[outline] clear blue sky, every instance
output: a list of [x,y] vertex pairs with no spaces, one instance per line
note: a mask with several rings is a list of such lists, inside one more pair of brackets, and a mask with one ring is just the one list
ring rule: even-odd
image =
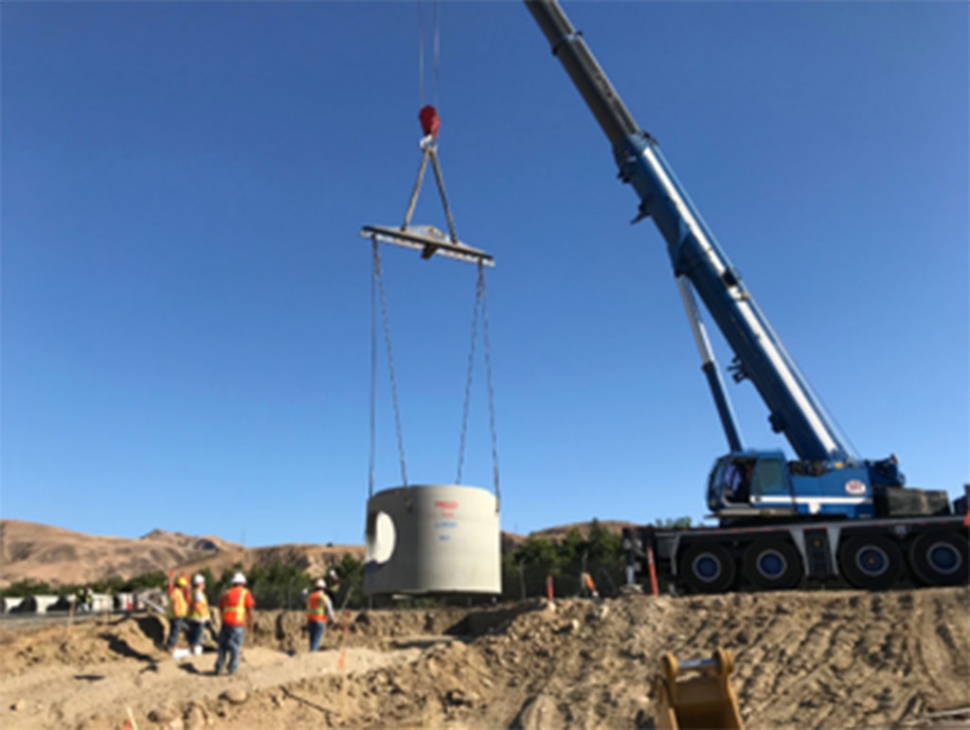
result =
[[[362,224],[399,224],[418,162],[418,5],[403,3],[3,3],[2,14],[2,515],[93,533],[137,536],[157,527],[260,544],[362,540],[367,492],[370,295],[370,245],[357,235]],[[959,492],[970,477],[968,299],[968,11],[964,3],[565,3],[640,125],[650,131],[808,379],[862,457],[898,456],[911,484]],[[521,532],[589,518],[636,520],[704,513],[704,480],[714,458],[726,450],[660,237],[649,221],[631,227],[636,196],[618,181],[607,143],[525,8],[517,2],[441,4],[440,154],[459,235],[498,259],[488,278],[505,529]],[[454,480],[475,271],[471,266],[388,248],[384,256],[410,481],[447,484]],[[465,482],[492,486],[482,362],[478,359]],[[400,482],[386,372],[381,370],[377,488]],[[730,387],[748,446],[779,445],[750,383]],[[414,219],[445,227],[430,186]]]

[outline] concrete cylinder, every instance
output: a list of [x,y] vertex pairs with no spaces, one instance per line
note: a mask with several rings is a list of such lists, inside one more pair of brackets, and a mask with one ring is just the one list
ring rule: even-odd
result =
[[461,485],[419,485],[387,489],[377,493],[367,503],[366,541],[367,547],[364,588],[366,594],[497,594],[501,592],[501,565],[499,517],[496,498],[490,491],[481,488]]

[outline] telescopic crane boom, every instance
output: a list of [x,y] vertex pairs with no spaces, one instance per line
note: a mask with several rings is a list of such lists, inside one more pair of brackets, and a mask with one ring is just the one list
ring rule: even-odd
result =
[[[662,154],[656,140],[638,125],[584,41],[555,0],[525,0],[526,5],[611,144],[621,181],[630,184],[641,201],[635,221],[650,217],[663,237],[731,452],[716,463],[708,496],[711,509],[722,517],[769,513],[838,513],[853,517],[874,515],[874,499],[884,496],[875,492],[888,488],[902,488],[904,481],[894,457],[872,461],[858,459],[853,455],[722,248],[712,234]],[[734,353],[731,369],[734,381],[751,380],[768,409],[771,428],[785,436],[799,460],[788,465],[781,451],[744,451],[738,428],[692,294],[696,293]]]
[[[635,221],[650,217],[663,237],[731,452],[716,460],[706,488],[708,505],[719,519],[720,527],[667,533],[650,527],[625,530],[630,581],[638,567],[657,565],[661,574],[683,582],[692,590],[718,592],[735,586],[740,568],[747,582],[766,589],[795,587],[803,578],[843,577],[859,588],[887,588],[900,577],[905,559],[917,581],[938,585],[964,584],[968,577],[966,512],[967,496],[950,506],[946,491],[907,489],[894,457],[873,461],[854,458],[766,318],[664,158],[655,139],[639,127],[588,48],[555,0],[525,0],[526,5],[611,144],[621,181],[631,185],[641,201]],[[695,291],[734,353],[733,380],[750,379],[767,406],[772,429],[784,435],[799,459],[789,462],[782,451],[745,450],[694,299]]]
[[655,139],[639,127],[588,48],[554,0],[529,0],[526,4],[611,143],[621,180],[632,185],[640,199],[638,218],[651,217],[666,242],[675,275],[686,276],[737,356],[737,379],[750,377],[770,411],[769,421],[775,431],[783,433],[799,457],[804,461],[847,462],[851,455],[748,290],[663,157]]

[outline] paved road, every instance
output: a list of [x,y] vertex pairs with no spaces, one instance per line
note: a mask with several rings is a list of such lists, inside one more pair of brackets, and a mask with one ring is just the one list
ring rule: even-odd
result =
[[[12,631],[36,629],[62,624],[66,625],[69,615],[69,611],[55,611],[42,614],[8,614],[0,617],[0,629]],[[91,614],[83,613],[74,615],[73,622],[78,623],[98,619],[102,614]],[[125,612],[118,612],[107,615],[112,618],[122,616]]]

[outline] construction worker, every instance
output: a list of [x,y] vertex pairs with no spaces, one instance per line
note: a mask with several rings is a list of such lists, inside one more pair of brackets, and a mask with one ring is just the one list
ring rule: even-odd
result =
[[218,606],[221,612],[222,623],[219,638],[218,654],[214,672],[217,676],[221,671],[227,654],[229,654],[228,675],[234,674],[238,667],[244,635],[244,628],[253,629],[253,610],[255,603],[251,593],[246,587],[246,578],[241,572],[236,572],[232,579],[232,586],[221,596]]
[[178,641],[179,636],[184,626],[188,610],[188,603],[186,593],[188,587],[185,575],[179,577],[175,584],[169,591],[167,615],[170,628],[166,649],[170,651],[174,648]]
[[316,583],[316,589],[307,596],[307,627],[310,645],[310,652],[315,652],[319,647],[324,634],[328,617],[331,621],[335,620],[333,605],[330,597],[327,593],[327,581],[321,577]]
[[600,598],[594,582],[589,573],[584,571],[581,577],[582,584],[581,587],[581,595],[591,597],[595,599]]
[[205,588],[205,578],[200,574],[196,574],[192,581],[193,587],[188,608],[188,625],[187,638],[192,654],[201,655],[202,651],[202,638],[204,629],[210,618],[210,611]]
[[78,590],[75,601],[75,611],[78,613],[91,612],[93,604],[93,595],[89,586],[85,586]]

